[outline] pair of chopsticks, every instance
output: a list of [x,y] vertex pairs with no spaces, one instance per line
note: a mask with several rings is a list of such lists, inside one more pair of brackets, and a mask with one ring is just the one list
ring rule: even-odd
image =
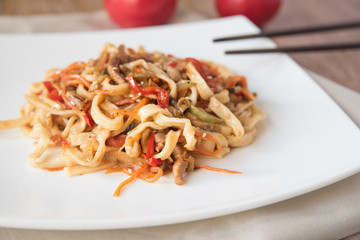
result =
[[[339,30],[343,29],[356,28],[360,27],[360,20],[355,22],[350,22],[332,25],[327,25],[311,27],[295,29],[278,31],[268,32],[263,32],[256,34],[232,36],[213,39],[214,42],[219,42],[235,40],[247,39],[265,37],[286,36],[300,34],[315,32],[321,32],[333,30]],[[356,42],[354,43],[346,43],[332,44],[322,45],[300,46],[289,47],[273,48],[254,49],[240,50],[229,50],[225,51],[225,54],[240,54],[263,53],[269,53],[284,52],[289,53],[302,52],[317,51],[332,50],[349,49],[360,48],[360,42]]]

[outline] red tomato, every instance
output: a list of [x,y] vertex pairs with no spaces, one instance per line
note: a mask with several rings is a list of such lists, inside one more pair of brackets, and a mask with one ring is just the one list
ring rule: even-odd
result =
[[221,16],[244,15],[248,17],[251,21],[255,23],[256,25],[261,26],[267,22],[273,17],[274,17],[280,7],[282,0],[216,0],[216,6],[218,11]]
[[173,14],[175,10],[177,0],[105,0],[105,6],[108,13],[113,20],[115,22],[122,27],[126,28],[146,26],[164,24],[170,19]]

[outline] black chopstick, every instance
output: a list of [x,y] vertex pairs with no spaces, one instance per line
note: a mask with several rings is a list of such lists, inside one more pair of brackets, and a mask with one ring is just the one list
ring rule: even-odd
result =
[[316,51],[335,50],[360,48],[360,42],[358,43],[347,43],[333,44],[314,46],[299,46],[293,47],[271,48],[255,49],[239,50],[229,50],[225,51],[225,54],[243,54],[264,53],[271,53],[282,52],[293,53],[297,52]]
[[254,38],[265,37],[283,36],[290,35],[300,34],[304,33],[317,32],[334,30],[350,28],[360,27],[360,21],[356,21],[352,22],[349,22],[337,24],[329,25],[325,25],[312,27],[308,27],[288,30],[284,30],[269,32],[263,32],[256,34],[245,35],[233,36],[218,38],[217,38],[212,41],[217,42],[235,40]]

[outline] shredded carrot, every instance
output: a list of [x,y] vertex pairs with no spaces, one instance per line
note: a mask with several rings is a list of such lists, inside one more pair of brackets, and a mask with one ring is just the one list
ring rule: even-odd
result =
[[[131,168],[121,167],[123,168],[118,168],[118,170],[113,170],[114,172],[119,171],[117,172],[122,172],[130,176],[133,174],[134,170]],[[140,173],[139,177],[141,175]]]
[[234,76],[232,77],[226,82],[225,87],[228,88],[235,87],[238,82],[240,82],[241,87],[247,89],[247,87],[248,87],[246,78],[243,76],[237,75],[239,76]]
[[85,67],[86,65],[86,63],[82,62],[75,62],[69,65],[64,69],[62,71],[58,71],[51,74],[46,77],[46,79],[55,81],[59,81],[62,77],[67,76],[69,73],[74,72],[80,73]]
[[76,85],[83,84],[78,80],[69,80],[71,81],[66,81],[65,85],[67,86],[72,85]]
[[60,72],[56,72],[51,74],[47,76],[46,75],[46,80],[48,81],[55,80],[53,81],[58,81],[59,79]]
[[75,71],[76,70],[81,71],[84,67],[85,69],[86,63],[82,62],[75,62],[71,64],[68,67],[61,71],[60,75],[62,75],[70,73],[71,71]]
[[159,167],[151,167],[150,170],[151,173],[152,171],[152,174],[142,174],[141,173],[140,178],[143,180],[149,183],[152,183],[156,181],[161,177],[163,176],[163,170]]
[[[133,113],[136,114],[137,114],[138,110],[146,104],[150,99],[145,97],[146,98],[141,99],[141,100],[135,107]],[[125,124],[125,126],[131,125],[129,124],[134,120],[134,116],[132,115],[130,115],[130,116],[127,120]]]
[[[152,183],[158,180],[163,174],[163,170],[159,167],[151,167],[150,170],[151,173],[142,173],[137,177],[144,181],[150,183]],[[130,172],[128,168],[123,168],[120,170],[113,170],[114,172],[119,171],[120,171],[130,176],[131,176],[132,173]]]
[[255,100],[256,98],[252,93],[245,89],[241,89],[240,92],[240,93],[248,99],[251,100]]
[[197,168],[201,168],[212,171],[223,172],[233,174],[242,174],[242,172],[234,171],[226,169],[218,168],[211,167],[207,165],[201,164],[195,164],[194,167]]
[[115,112],[115,113],[123,115],[127,115],[131,116],[135,119],[140,121],[140,116],[136,113],[129,110],[123,109],[117,109]]
[[60,171],[64,169],[64,167],[51,168],[43,167],[42,169],[49,171]]
[[88,88],[89,88],[91,84],[90,83],[85,77],[77,74],[70,74],[72,75],[67,75],[62,78],[62,80],[67,81],[73,79],[74,81],[74,79],[79,81],[79,82],[83,84]]
[[118,172],[123,172],[123,169],[125,168],[121,167],[110,167],[112,168],[108,168],[105,173],[106,174]]
[[205,149],[197,145],[195,151],[192,151],[196,154],[211,156],[215,156],[221,152],[222,147],[219,141],[210,134],[209,133],[201,132],[197,130],[195,130],[195,135],[200,139],[204,139],[215,142],[215,143],[217,147],[216,151],[212,152]]
[[137,170],[128,178],[119,184],[115,191],[113,195],[115,197],[119,197],[120,193],[123,188],[124,187],[132,182],[146,169],[147,165],[146,162],[142,167]]
[[[163,176],[163,170],[159,167],[150,167],[150,173],[145,173],[143,172],[136,177],[139,178],[144,181],[150,183],[152,183],[156,181]],[[130,176],[132,176],[133,172],[129,172],[131,168],[121,167],[111,167],[113,168],[108,168],[105,173],[106,174],[118,172],[122,172]],[[147,168],[150,166],[147,164],[146,163],[147,167],[145,168]]]
[[138,103],[134,109],[134,113],[137,113],[139,109],[145,105],[150,99],[145,97],[146,98],[144,98]]
[[235,87],[238,82],[240,83],[241,89],[239,93],[236,95],[240,94],[244,96],[248,99],[251,100],[255,100],[256,98],[252,93],[248,91],[248,86],[246,78],[243,76],[233,76],[226,82],[225,87],[228,88]]

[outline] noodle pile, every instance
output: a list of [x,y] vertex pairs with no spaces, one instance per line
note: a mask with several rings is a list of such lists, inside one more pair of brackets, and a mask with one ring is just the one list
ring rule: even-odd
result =
[[[235,173],[233,171],[196,164],[194,155],[221,158],[230,151],[230,147],[239,147],[249,145],[255,138],[256,124],[265,119],[265,113],[254,105],[256,95],[248,91],[246,78],[242,76],[235,76],[224,67],[213,63],[190,58],[182,59],[156,52],[148,53],[141,46],[138,50],[106,44],[97,59],[86,62],[74,62],[64,69],[53,69],[48,71],[44,81],[31,84],[25,96],[27,102],[21,109],[19,118],[14,120],[0,121],[0,130],[19,127],[25,135],[36,140],[35,149],[27,158],[29,165],[51,171],[64,170],[69,177],[108,169],[105,173],[122,172],[130,176],[116,190],[113,196],[118,196],[125,185],[138,178],[148,182],[154,182],[167,173],[172,172],[176,184],[180,185],[184,183],[185,172],[200,168]],[[55,158],[48,158],[46,152],[53,147],[62,147],[62,155]]]

